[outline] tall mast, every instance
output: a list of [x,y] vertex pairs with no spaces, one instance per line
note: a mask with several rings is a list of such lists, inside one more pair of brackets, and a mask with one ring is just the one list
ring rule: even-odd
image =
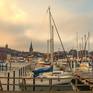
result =
[[89,57],[90,47],[90,33],[88,31],[88,55]]
[[80,56],[81,58],[82,56],[82,46],[81,41],[79,44]]
[[63,50],[67,59],[67,61],[71,70],[72,70],[71,67],[68,56],[67,55],[62,41],[59,33],[55,22],[53,17],[50,11],[50,6],[48,9],[49,13],[50,25],[50,33],[51,31],[52,27],[51,29],[52,25],[51,27],[51,22],[53,22],[53,26],[55,27],[55,30],[57,34],[61,44]]
[[82,47],[82,53],[83,51],[83,46],[84,42],[83,37],[81,37]]
[[84,41],[83,43],[83,37],[81,37],[81,56],[83,60],[83,45]]
[[85,56],[86,58],[86,50],[87,44],[86,35],[84,35],[84,39],[85,47],[84,45]]
[[[78,59],[78,31],[76,34],[76,38],[77,48],[77,59]],[[78,61],[78,60],[77,60],[77,61]]]
[[49,51],[50,49],[49,50],[50,46],[49,48],[50,44],[50,40],[47,40],[47,59],[49,62]]
[[54,28],[52,24],[51,35],[51,62],[55,61],[53,60],[54,58]]
[[49,45],[49,40],[47,40],[47,52],[49,55],[49,47],[50,43]]
[[50,31],[50,55],[51,59],[50,57],[51,65],[53,65],[53,59],[54,47],[54,30],[53,32],[54,29],[52,24],[52,20],[51,17],[52,19],[51,15],[50,6],[48,9],[49,15],[49,19]]

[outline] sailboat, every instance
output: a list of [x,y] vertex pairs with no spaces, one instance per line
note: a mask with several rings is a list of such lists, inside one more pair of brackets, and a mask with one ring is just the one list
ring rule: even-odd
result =
[[[65,71],[61,70],[55,70],[55,66],[53,57],[54,51],[54,46],[53,31],[53,26],[54,26],[57,32],[59,38],[61,42],[62,47],[64,50],[63,43],[62,42],[59,34],[55,23],[50,10],[50,6],[48,9],[49,15],[50,29],[50,55],[51,53],[50,64],[51,62],[50,66],[41,67],[37,68],[32,71],[33,72],[33,76],[31,77],[35,78],[35,85],[49,85],[49,83],[50,81],[48,80],[52,79],[52,85],[61,84],[70,83],[73,77],[72,72],[64,70]],[[26,82],[26,84],[33,85],[33,81],[30,82],[28,79]]]

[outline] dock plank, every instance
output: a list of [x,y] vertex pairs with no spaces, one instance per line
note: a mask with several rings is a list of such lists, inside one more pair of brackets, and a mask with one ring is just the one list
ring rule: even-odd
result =
[[5,91],[7,92],[0,92],[1,93],[93,93],[93,91],[77,91],[79,92],[71,91],[41,91],[43,92],[37,91],[34,92],[32,91],[33,92],[29,91],[30,92],[25,91],[15,92],[9,92]]

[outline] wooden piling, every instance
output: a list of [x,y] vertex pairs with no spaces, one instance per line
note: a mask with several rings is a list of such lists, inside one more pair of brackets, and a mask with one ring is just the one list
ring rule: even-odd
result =
[[23,88],[24,91],[26,91],[26,82],[25,78],[23,78],[22,83],[24,87]]
[[4,91],[3,90],[2,84],[0,79],[0,91]]
[[33,91],[35,91],[35,77],[33,77]]
[[52,78],[50,78],[49,81],[49,87],[50,85],[49,91],[53,90],[52,89]]
[[24,72],[25,70],[23,66],[23,68],[23,75],[24,77]]
[[15,71],[13,71],[13,91],[15,91]]
[[10,73],[8,71],[7,83],[7,91],[9,91],[9,83]]
[[25,77],[26,75],[26,66],[25,68]]

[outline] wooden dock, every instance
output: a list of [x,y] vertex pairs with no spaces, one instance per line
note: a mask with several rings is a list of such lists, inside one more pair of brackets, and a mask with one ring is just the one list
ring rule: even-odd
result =
[[[49,90],[46,91],[46,90],[41,91],[40,89],[40,91],[36,90],[35,90],[37,86],[33,83],[35,82],[33,82],[32,91],[27,90],[26,79],[30,79],[28,80],[33,81],[36,79],[34,78],[29,78],[23,77],[25,74],[24,67],[22,71],[22,69],[18,71],[20,72],[19,77],[16,77],[15,72],[14,70],[13,73],[12,77],[11,77],[9,72],[8,75],[5,77],[0,77],[0,80],[4,79],[8,82],[4,83],[3,84],[1,80],[0,85],[1,90],[0,88],[0,93],[93,93],[93,73],[84,73],[82,72],[76,73],[76,78],[77,78],[76,80],[74,77],[75,81],[75,84],[73,85],[77,88],[75,89],[69,90],[65,90],[61,91],[61,90],[56,90],[56,91],[52,88],[54,88],[52,84],[52,82],[49,83]],[[79,91],[81,90],[77,89],[78,86],[85,86],[83,85],[86,84],[91,87],[90,91],[84,91],[86,90],[83,91]],[[23,90],[19,90],[19,91],[16,90],[16,86],[19,86],[21,84],[20,81],[23,81]],[[79,80],[83,82],[84,84],[79,84],[77,83],[77,79],[79,79]],[[59,88],[60,89],[61,89],[64,87],[59,85],[58,84]],[[6,91],[5,89],[4,91],[2,86],[6,86]],[[51,80],[50,78],[49,80],[50,82]],[[11,91],[11,87],[12,85],[12,89]],[[66,87],[68,86],[67,84]],[[11,82],[12,80],[12,84]],[[41,81],[42,83],[42,80]],[[16,82],[17,81],[19,82]]]
[[78,84],[77,86],[81,86],[85,85],[90,87],[90,91],[91,89],[93,92],[93,72],[80,72],[76,73],[76,75],[77,80],[78,80],[83,84],[81,85]]
[[48,91],[50,92],[45,91],[41,92],[39,91],[32,92],[28,91],[28,92],[27,91],[23,92],[15,91],[17,92],[9,92],[5,91],[7,92],[0,92],[1,93],[89,93],[93,93],[93,92],[86,91],[80,92],[68,91]]

